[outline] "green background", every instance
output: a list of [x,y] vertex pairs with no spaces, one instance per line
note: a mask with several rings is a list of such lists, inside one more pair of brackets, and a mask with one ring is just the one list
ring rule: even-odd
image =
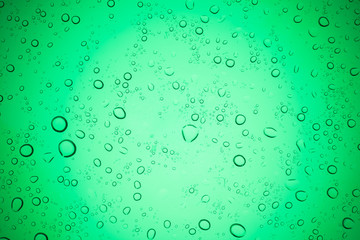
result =
[[[360,174],[360,95],[360,1],[296,1],[248,0],[206,1],[195,0],[179,1],[74,0],[70,1],[4,0],[0,2],[0,239],[52,240],[57,239],[137,239],[197,239],[201,240],[232,239],[280,240],[287,239],[345,239],[356,240],[360,238]],[[200,229],[202,218],[210,222],[210,229]],[[232,228],[232,224],[240,224],[243,228]]]

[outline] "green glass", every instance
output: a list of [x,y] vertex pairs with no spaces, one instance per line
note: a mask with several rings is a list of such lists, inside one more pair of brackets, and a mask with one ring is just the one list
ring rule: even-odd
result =
[[251,239],[260,240],[319,240],[360,239],[360,0],[281,1],[265,0],[175,0],[136,1],[128,0],[0,0],[0,240],[143,240],[182,240],[186,239],[211,240]]

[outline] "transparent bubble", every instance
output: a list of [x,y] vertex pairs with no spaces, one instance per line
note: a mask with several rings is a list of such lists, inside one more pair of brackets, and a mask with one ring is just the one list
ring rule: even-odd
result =
[[155,239],[156,234],[156,230],[152,228],[148,230],[147,233],[147,239],[151,240],[154,239]]
[[301,202],[303,202],[307,200],[308,196],[307,192],[300,190],[301,191],[297,191],[295,194],[296,199]]
[[201,219],[198,223],[198,225],[200,229],[205,231],[210,229],[211,225],[209,220],[205,219]]
[[126,117],[126,113],[124,109],[121,107],[118,107],[114,108],[113,112],[114,116],[118,119],[124,119]]
[[279,76],[280,74],[280,70],[278,69],[273,69],[271,72],[272,77],[276,77],[275,78]]
[[16,212],[20,211],[23,206],[24,202],[23,202],[22,198],[18,197],[16,197],[12,200],[11,205],[11,209],[15,212]]
[[222,60],[220,56],[215,56],[213,59],[214,63],[219,64],[220,64]]
[[95,80],[93,83],[93,86],[97,89],[101,89],[105,86],[104,85],[103,81],[99,80]]
[[227,67],[231,68],[234,67],[235,63],[236,62],[232,59],[227,59],[225,63]]
[[34,240],[48,240],[48,236],[44,233],[40,233],[42,232],[38,233],[37,233],[34,238]]
[[212,5],[209,10],[212,14],[217,14],[218,13],[220,9],[219,6],[215,5]]
[[329,187],[331,188],[328,188],[327,192],[328,198],[329,196],[332,200],[333,199],[337,198],[338,194],[339,194],[337,189],[334,187]]
[[186,124],[182,129],[182,135],[185,142],[192,142],[198,137],[199,133],[199,131],[197,127],[191,124]]
[[244,237],[246,234],[246,230],[244,226],[238,223],[235,223],[230,226],[230,232],[234,237],[239,238]]
[[171,221],[170,220],[166,220],[163,222],[163,226],[166,228],[170,228],[171,226]]
[[200,35],[203,34],[203,28],[199,27],[198,26],[195,30],[196,34]]
[[64,132],[67,128],[68,124],[66,119],[64,117],[60,116],[57,116],[53,118],[51,122],[52,129],[57,132]]
[[233,162],[235,165],[235,166],[239,167],[243,167],[246,163],[246,160],[244,156],[242,155],[236,155],[235,157],[234,155]]
[[13,64],[9,64],[6,66],[6,70],[9,72],[14,72],[15,70],[15,68]]
[[68,139],[64,140],[63,140],[59,143],[58,147],[59,153],[60,151],[61,156],[66,157],[66,158],[69,157],[73,156],[76,152],[76,146],[74,142]]
[[355,225],[354,220],[352,218],[346,217],[345,217],[342,222],[342,226],[346,229],[352,229]]
[[19,151],[21,155],[21,156],[25,157],[29,157],[33,154],[34,150],[32,146],[29,144],[25,144],[21,146]]
[[329,26],[330,23],[327,17],[323,16],[319,18],[318,22],[321,27],[325,27]]
[[275,138],[277,135],[277,130],[275,128],[269,127],[265,127],[263,130],[264,135],[270,138]]
[[246,121],[246,117],[242,114],[238,114],[235,118],[235,123],[238,125],[243,125]]

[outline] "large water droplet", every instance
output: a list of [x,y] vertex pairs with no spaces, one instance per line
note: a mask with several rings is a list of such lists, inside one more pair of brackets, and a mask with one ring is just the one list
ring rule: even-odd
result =
[[152,228],[148,230],[147,233],[147,239],[151,240],[154,239],[155,239],[156,233],[155,229]]
[[59,151],[62,156],[65,157],[70,157],[74,155],[76,151],[76,146],[73,141],[67,139],[62,141],[61,141],[58,146]]
[[352,219],[348,217],[347,217],[343,219],[342,224],[345,229],[352,229],[354,225],[354,223],[353,219]]
[[53,118],[51,122],[51,125],[54,131],[58,132],[62,132],[65,131],[68,125],[67,121],[64,117],[60,116],[57,116]]
[[33,154],[34,150],[32,146],[29,144],[25,144],[21,146],[19,151],[21,155],[21,156],[25,157],[29,157]]
[[307,199],[308,195],[305,191],[299,190],[301,191],[297,191],[295,194],[296,199],[301,202],[303,202]]
[[11,205],[11,209],[16,212],[21,211],[19,210],[23,207],[23,203],[24,204],[22,199],[18,197],[16,197],[12,200]]
[[242,167],[246,164],[246,160],[244,156],[242,155],[236,155],[235,157],[234,155],[233,162],[237,167]]
[[238,223],[235,223],[230,226],[230,232],[234,237],[239,238],[244,237],[246,234],[246,230],[244,226]]
[[201,219],[198,224],[198,225],[201,230],[205,230],[205,231],[210,229],[211,225],[209,221],[206,219]]
[[238,114],[235,118],[235,123],[238,125],[243,125],[246,121],[246,117],[242,114]]
[[198,137],[199,133],[199,131],[197,127],[191,124],[188,124],[183,127],[182,132],[183,139],[187,142],[192,142]]
[[124,119],[126,117],[126,113],[124,109],[121,107],[118,107],[114,108],[113,112],[114,116],[118,119]]

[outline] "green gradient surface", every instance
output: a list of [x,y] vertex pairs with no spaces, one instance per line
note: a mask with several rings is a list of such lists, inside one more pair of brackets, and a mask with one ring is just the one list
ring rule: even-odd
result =
[[181,1],[73,0],[69,1],[1,0],[0,5],[0,240],[7,240],[106,240],[182,240],[186,239],[209,240],[255,239],[260,240],[317,240],[360,239],[360,1],[311,1],[233,0],[219,1],[191,0]]

